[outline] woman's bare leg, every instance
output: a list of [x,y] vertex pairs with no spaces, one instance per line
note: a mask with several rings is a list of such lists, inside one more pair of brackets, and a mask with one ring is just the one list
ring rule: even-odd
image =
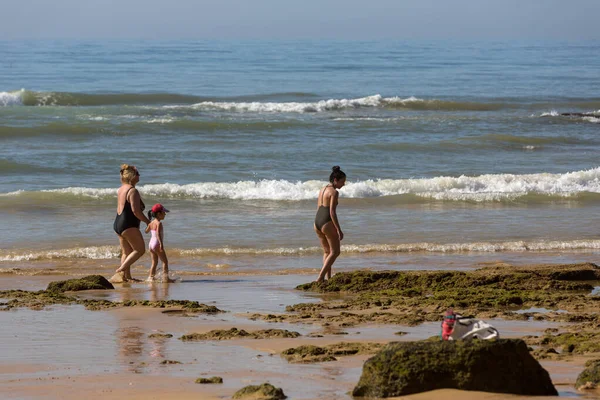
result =
[[123,236],[119,235],[118,235],[120,243],[121,251],[121,260],[120,264],[124,264],[123,263],[127,257],[133,250],[127,241]]
[[[122,236],[118,234],[121,250],[121,260],[120,265],[122,265],[126,259],[133,250],[126,239]],[[112,277],[108,280],[115,283],[126,282],[128,279],[123,272],[118,272]]]
[[132,249],[132,251],[125,259],[117,271],[117,273],[122,272],[124,273],[127,279],[131,279],[131,275],[130,268],[132,264],[136,261],[144,254],[145,250],[145,243],[142,235],[139,229],[135,228],[130,228],[121,233],[121,235],[128,243]]
[[316,233],[319,240],[322,248],[323,248],[323,259],[322,264],[324,267],[327,257],[329,256],[330,250],[329,244],[325,235],[315,226],[314,227],[315,233]]
[[[324,261],[323,266],[320,272],[318,277],[317,282],[322,282],[326,277],[331,278],[332,265],[340,254],[340,241],[339,236],[337,230],[332,222],[327,222],[322,228],[320,233],[325,237],[329,251],[327,255],[328,256],[324,256]],[[325,252],[325,247],[322,241],[322,245]],[[318,235],[320,240],[322,236]]]

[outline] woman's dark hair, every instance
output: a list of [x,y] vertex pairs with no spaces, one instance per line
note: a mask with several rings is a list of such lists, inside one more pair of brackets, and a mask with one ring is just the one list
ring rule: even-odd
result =
[[155,218],[156,218],[156,214],[151,210],[149,212],[148,210],[147,216],[148,214],[148,219],[151,220]]
[[332,172],[330,175],[329,181],[332,183],[333,183],[335,179],[340,180],[346,178],[346,174],[343,172],[339,166],[333,166],[332,168]]

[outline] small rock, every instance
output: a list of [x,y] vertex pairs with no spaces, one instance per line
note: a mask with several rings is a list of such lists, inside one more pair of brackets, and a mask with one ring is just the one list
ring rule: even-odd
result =
[[201,377],[196,379],[195,383],[198,384],[221,384],[224,382],[223,381],[222,377],[212,376],[214,377],[209,378],[205,378]]

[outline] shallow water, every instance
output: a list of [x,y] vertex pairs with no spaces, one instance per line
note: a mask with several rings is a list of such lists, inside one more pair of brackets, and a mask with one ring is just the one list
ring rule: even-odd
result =
[[[188,317],[161,313],[160,309],[137,308],[102,311],[87,311],[81,306],[53,306],[41,311],[22,309],[0,312],[0,352],[6,365],[15,364],[14,371],[1,371],[0,378],[3,382],[52,377],[84,377],[92,375],[131,374],[190,379],[200,376],[224,376],[225,383],[220,390],[228,391],[266,380],[283,388],[291,399],[325,398],[348,399],[347,393],[360,376],[363,357],[342,358],[339,362],[307,365],[289,364],[273,352],[270,340],[248,340],[183,342],[178,339],[182,334],[235,327],[248,330],[276,328],[298,331],[304,336],[322,330],[322,326],[309,324],[272,323],[247,320],[247,316],[255,312],[268,313],[282,313],[288,304],[319,301],[322,296],[294,290],[293,286],[308,281],[305,275],[209,276],[174,284],[142,283],[118,285],[114,291],[90,291],[78,294],[83,297],[121,301],[133,299],[155,300],[168,299],[188,299],[214,305],[229,312],[213,315],[200,314]],[[293,347],[300,343],[319,344],[343,341],[389,341],[420,340],[439,335],[441,324],[434,322],[412,327],[397,325],[371,325],[346,328],[343,335],[328,335],[324,338],[276,339],[279,348]],[[488,321],[500,331],[502,337],[516,337],[541,334],[545,329],[560,324],[536,321],[505,321],[494,319]],[[57,276],[11,276],[7,281],[32,289],[41,289]],[[169,339],[148,339],[150,333],[169,333],[175,335]],[[161,365],[162,360],[176,360],[183,364]],[[571,379],[572,372],[563,372],[559,379]],[[401,336],[395,335],[397,331],[407,332]],[[562,395],[573,395],[568,389]]]

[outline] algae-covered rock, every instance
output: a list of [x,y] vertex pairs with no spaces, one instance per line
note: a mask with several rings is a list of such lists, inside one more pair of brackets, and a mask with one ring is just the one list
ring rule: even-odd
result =
[[239,390],[233,395],[233,399],[241,399],[264,400],[277,400],[286,399],[287,397],[283,392],[281,388],[277,388],[272,385],[268,383],[264,383],[260,385],[250,385],[243,388]]
[[165,359],[159,364],[165,365],[182,364],[181,362],[174,360],[169,360]]
[[573,332],[562,332],[555,335],[548,334],[536,340],[532,339],[529,339],[530,344],[535,345],[562,347],[564,353],[577,354],[595,353],[600,352],[600,332],[598,332],[596,328],[588,329],[580,325],[570,328],[576,330]]
[[[407,297],[421,297],[424,291],[436,291],[451,288],[489,287],[497,289],[509,289],[517,286],[531,290],[549,289],[558,290],[590,290],[594,287],[588,282],[600,280],[600,266],[590,263],[580,264],[550,265],[538,265],[522,267],[503,266],[499,267],[485,267],[469,273],[462,271],[373,271],[363,270],[338,273],[325,283],[312,282],[297,286],[298,290],[321,292],[351,292],[356,293],[370,291],[383,291],[396,290],[398,294]],[[523,300],[513,293],[508,295],[512,297],[512,303],[520,304]]]
[[196,379],[195,382],[197,384],[221,384],[224,382],[223,381],[222,377],[212,376],[214,377],[209,378],[205,378],[201,377]]
[[172,334],[155,333],[148,335],[149,340],[150,339],[165,339],[172,338],[173,336]]
[[365,362],[361,378],[353,391],[353,396],[386,397],[401,396],[444,388],[525,395],[557,395],[548,373],[529,353],[526,344],[522,340],[500,339],[501,340],[479,341],[394,342],[387,345],[373,357]]
[[586,368],[579,375],[574,386],[580,390],[589,389],[593,389],[597,387],[600,382],[600,359],[591,360],[586,363]]
[[285,350],[281,352],[282,357],[286,359],[289,363],[311,363],[331,361],[336,361],[337,359],[333,356],[325,349],[324,348],[312,345],[304,345],[294,348],[290,348]]
[[50,282],[46,290],[50,292],[59,293],[70,291],[95,290],[100,289],[114,289],[114,287],[107,279],[100,275],[90,275],[82,278],[63,281],[58,281]]
[[291,363],[308,363],[332,361],[336,361],[338,356],[348,356],[352,355],[373,353],[382,348],[383,344],[375,343],[349,342],[341,342],[321,347],[312,345],[305,345],[287,349],[281,352],[281,356]]
[[225,340],[241,338],[256,339],[261,339],[277,337],[278,338],[295,338],[300,336],[299,332],[277,329],[270,329],[248,332],[243,329],[239,330],[235,327],[228,330],[213,330],[206,333],[194,333],[181,336],[179,340],[186,341],[213,340]]

